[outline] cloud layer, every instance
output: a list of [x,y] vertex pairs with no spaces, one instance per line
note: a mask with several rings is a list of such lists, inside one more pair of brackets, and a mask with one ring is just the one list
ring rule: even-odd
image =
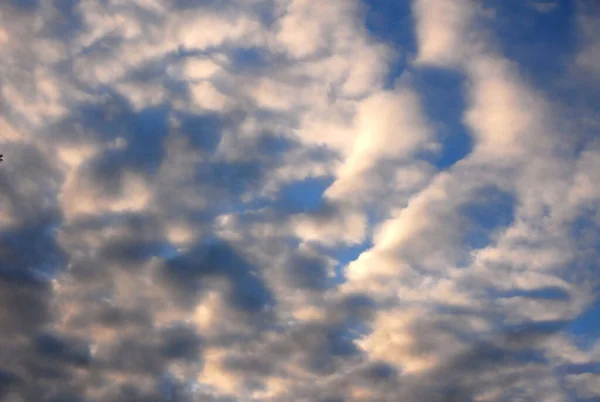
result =
[[[598,40],[600,9],[589,2],[532,1],[514,8],[502,2],[418,0],[396,10],[385,1],[231,0],[68,0],[8,1],[0,6],[0,148],[5,160],[0,167],[0,400],[9,402],[226,401],[432,401],[583,401],[600,399],[599,287],[600,227],[600,123],[594,106],[600,100]],[[523,49],[510,29],[524,31],[557,20],[569,26],[560,42],[543,29],[529,43],[530,49],[552,49],[557,59],[549,68]],[[386,19],[402,21],[396,35],[376,27]]]

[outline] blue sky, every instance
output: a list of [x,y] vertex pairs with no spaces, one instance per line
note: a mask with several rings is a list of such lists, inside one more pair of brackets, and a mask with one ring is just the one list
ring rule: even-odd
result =
[[600,398],[600,265],[600,121],[596,111],[600,96],[600,7],[589,0],[333,0],[325,2],[306,0],[11,0],[0,5],[0,195],[0,343],[0,401],[74,402],[187,401],[240,402],[595,401]]

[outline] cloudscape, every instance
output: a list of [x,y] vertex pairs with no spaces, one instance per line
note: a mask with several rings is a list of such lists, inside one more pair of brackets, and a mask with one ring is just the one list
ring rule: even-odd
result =
[[600,401],[600,3],[592,0],[4,0],[0,2],[0,260],[0,402],[507,402]]

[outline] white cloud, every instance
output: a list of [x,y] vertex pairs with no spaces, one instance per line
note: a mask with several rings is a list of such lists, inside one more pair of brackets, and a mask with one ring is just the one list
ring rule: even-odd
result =
[[320,51],[326,51],[331,47],[345,44],[354,37],[355,33],[352,29],[356,10],[356,2],[346,2],[338,1],[323,3],[316,5],[306,0],[293,0],[288,3],[285,14],[279,24],[277,35],[278,40],[292,56],[299,58],[308,57]]
[[107,187],[94,183],[94,179],[87,175],[73,176],[65,182],[65,187],[61,194],[62,202],[65,213],[68,217],[80,214],[90,214],[103,213],[107,211],[117,212],[130,211],[142,211],[146,209],[151,195],[151,191],[147,183],[140,177],[134,174],[125,172],[122,177],[116,179],[117,188],[107,194]]
[[478,149],[482,158],[499,157],[508,160],[514,155],[528,151],[533,146],[540,147],[540,141],[548,141],[543,134],[548,119],[543,111],[543,104],[527,86],[518,79],[515,74],[510,72],[510,65],[501,58],[486,55],[476,58],[468,68],[473,85],[471,93],[472,106],[465,116],[465,121],[473,130],[476,135]]
[[[81,391],[89,400],[160,399],[170,373],[178,392],[212,400],[310,401],[333,397],[343,400],[512,400],[517,397],[556,402],[566,397],[562,379],[582,397],[595,395],[595,378],[588,373],[563,376],[563,365],[593,363],[598,347],[588,354],[555,326],[576,318],[593,303],[599,225],[598,144],[585,138],[594,125],[572,137],[560,131],[583,123],[558,123],[579,113],[576,105],[567,113],[545,88],[536,88],[495,43],[488,12],[473,1],[418,0],[412,3],[418,54],[391,89],[386,85],[393,57],[404,50],[377,41],[365,27],[364,4],[357,1],[314,2],[303,0],[201,2],[140,0],[135,2],[84,0],[67,12],[48,2],[28,11],[4,5],[0,17],[0,146],[6,160],[0,166],[0,274],[1,311],[0,340],[10,342],[12,352],[0,361],[24,381],[9,385],[17,397],[34,401],[51,388],[67,394]],[[449,69],[462,74],[465,105],[459,117],[474,142],[473,150],[452,166],[440,168],[434,158],[446,152],[429,98],[419,77]],[[583,44],[574,63],[593,73],[594,46],[592,21],[582,17]],[[308,177],[332,182],[316,203],[311,190],[289,203],[283,193]],[[22,362],[36,361],[70,381],[52,385]],[[43,330],[56,330],[62,353],[47,352]],[[93,357],[80,351],[72,336],[91,346]],[[195,391],[185,388],[185,381],[196,382]],[[59,27],[71,29],[64,35],[53,33]],[[28,342],[17,345],[15,332]]]
[[416,62],[437,65],[454,65],[459,64],[466,58],[470,56],[470,48],[473,44],[468,34],[469,26],[476,11],[477,4],[469,0],[464,0],[449,2],[434,0],[418,0],[413,3],[413,11],[417,22],[416,30],[419,52]]
[[182,63],[181,70],[181,74],[176,74],[185,80],[195,80],[208,79],[213,75],[221,70],[221,66],[217,63],[211,59],[199,58],[194,58],[192,59],[187,59]]
[[365,99],[359,104],[354,124],[355,140],[347,158],[339,169],[338,178],[326,192],[326,196],[337,200],[359,198],[361,191],[365,186],[359,184],[362,176],[379,162],[386,160],[397,160],[408,159],[431,138],[431,131],[424,119],[419,102],[418,97],[408,89],[400,88],[392,92],[379,92]]
[[328,245],[333,245],[340,241],[349,244],[359,244],[364,240],[366,233],[366,217],[362,213],[348,209],[342,209],[338,214],[331,216],[321,217],[317,215],[304,214],[292,219],[291,224],[294,232],[302,239],[308,241],[316,241]]

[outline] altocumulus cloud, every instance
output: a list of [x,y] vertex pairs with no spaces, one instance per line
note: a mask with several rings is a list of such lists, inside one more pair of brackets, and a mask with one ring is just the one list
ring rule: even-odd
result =
[[[0,148],[4,156],[0,175],[0,400],[9,402],[342,401],[588,401],[600,399],[600,301],[600,123],[594,107],[600,101],[599,8],[593,1],[530,1],[517,5],[500,1],[284,0],[7,0],[0,5]],[[552,24],[563,26],[558,38]]]

